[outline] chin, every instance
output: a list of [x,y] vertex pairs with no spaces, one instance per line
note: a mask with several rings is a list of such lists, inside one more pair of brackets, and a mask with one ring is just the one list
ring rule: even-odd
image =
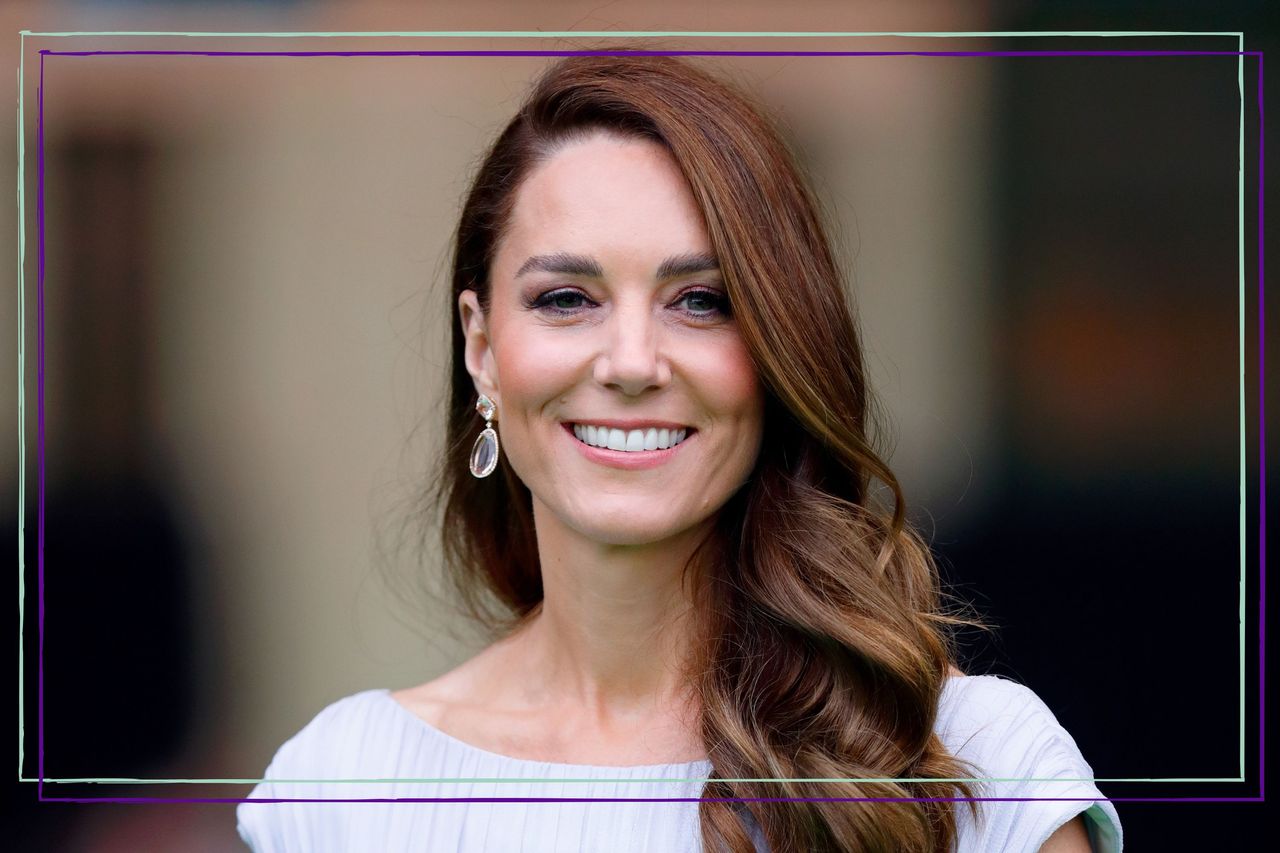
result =
[[656,520],[648,524],[633,517],[625,517],[612,524],[609,520],[596,517],[578,528],[583,535],[601,544],[634,546],[660,542],[671,538],[685,531],[687,526],[664,521]]
[[598,527],[584,532],[589,538],[601,544],[620,546],[637,546],[655,543],[669,538],[676,532],[669,529],[657,530],[650,530],[631,528],[602,528]]

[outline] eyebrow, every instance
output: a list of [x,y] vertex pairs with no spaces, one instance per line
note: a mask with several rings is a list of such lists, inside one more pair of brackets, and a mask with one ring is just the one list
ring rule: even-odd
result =
[[[560,253],[530,256],[515,274],[517,278],[529,272],[545,272],[599,278],[603,277],[603,269],[597,260],[589,256]],[[656,279],[663,280],[701,272],[719,270],[718,260],[714,254],[709,252],[695,252],[668,257],[656,269]]]

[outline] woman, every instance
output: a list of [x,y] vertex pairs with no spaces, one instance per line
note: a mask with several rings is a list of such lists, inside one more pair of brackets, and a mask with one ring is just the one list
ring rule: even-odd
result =
[[[957,671],[948,629],[964,621],[942,611],[937,573],[925,544],[907,528],[897,480],[871,448],[861,344],[810,191],[775,129],[742,95],[681,60],[653,57],[583,57],[552,65],[489,152],[467,198],[457,233],[450,310],[456,305],[446,463],[433,497],[443,509],[443,545],[470,610],[493,626],[497,640],[473,660],[427,684],[401,691],[371,690],[336,702],[280,749],[253,799],[590,798],[597,802],[245,803],[238,810],[241,835],[257,850],[1051,851],[1120,850],[1116,812],[1090,782],[956,782],[964,778],[1092,777],[1075,744],[1033,692],[1012,682]],[[1074,798],[1070,801],[953,802],[948,797]],[[873,479],[893,491],[891,512],[872,500]],[[598,802],[611,797],[685,802]]]

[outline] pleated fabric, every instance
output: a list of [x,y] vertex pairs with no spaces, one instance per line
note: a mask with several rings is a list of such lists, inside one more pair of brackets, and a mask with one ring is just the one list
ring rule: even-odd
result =
[[[237,809],[239,834],[255,853],[354,851],[501,851],[505,853],[566,853],[570,851],[702,853],[697,802],[599,802],[608,798],[698,798],[712,767],[709,761],[624,767],[554,763],[512,758],[475,747],[438,730],[396,702],[385,689],[363,691],[331,704],[278,750],[260,782]],[[952,752],[982,768],[978,797],[1039,798],[1020,802],[981,802],[976,824],[964,803],[956,803],[959,834],[956,853],[1036,852],[1055,829],[1082,812],[1096,853],[1121,853],[1122,833],[1117,812],[1090,780],[1093,773],[1074,742],[1037,695],[1023,685],[990,675],[948,678],[939,708],[937,732]],[[496,798],[592,798],[594,802],[411,802],[420,799],[477,800]],[[759,852],[770,853],[756,826],[751,826]]]

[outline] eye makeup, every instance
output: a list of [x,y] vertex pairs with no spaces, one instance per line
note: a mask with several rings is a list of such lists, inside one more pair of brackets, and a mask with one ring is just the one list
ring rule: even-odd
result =
[[[598,305],[579,289],[568,287],[550,289],[540,294],[535,291],[525,294],[521,301],[526,309],[558,316],[573,316],[582,310],[580,302],[573,306],[564,305],[565,301],[582,300],[592,306]],[[682,292],[672,305],[695,303],[709,307],[702,309],[675,309],[693,319],[702,320],[727,318],[731,313],[727,294],[717,289],[694,286]]]

